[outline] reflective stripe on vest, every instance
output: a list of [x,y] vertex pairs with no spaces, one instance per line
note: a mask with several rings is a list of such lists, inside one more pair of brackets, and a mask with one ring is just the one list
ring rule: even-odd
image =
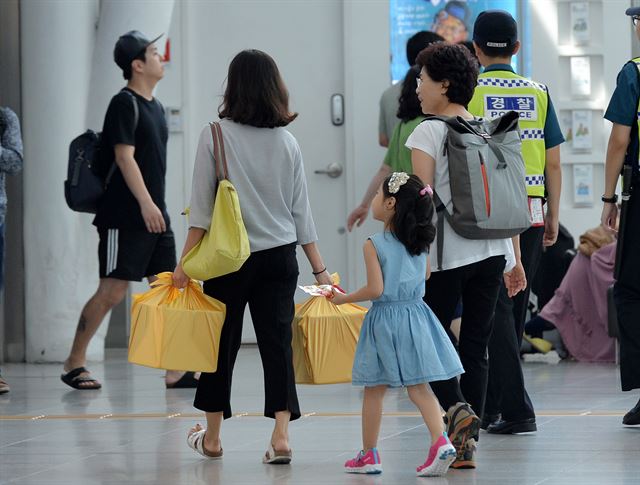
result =
[[[491,71],[493,72],[485,73],[480,75],[478,81],[478,86],[489,86],[509,88],[534,88],[546,92],[547,90],[545,85],[520,77],[513,73],[512,74],[517,77],[510,79],[502,76],[502,72],[498,71]],[[499,74],[496,76],[492,76],[492,74]],[[509,70],[504,72],[509,73]]]
[[473,98],[469,104],[468,109],[472,115],[491,119],[501,115],[510,110],[517,111],[520,115],[520,125],[522,144],[522,152],[525,162],[527,191],[530,196],[544,196],[544,174],[546,155],[545,137],[544,128],[546,120],[548,103],[548,93],[545,85],[529,80],[509,71],[492,71],[480,74]]
[[538,175],[526,175],[525,178],[527,188],[532,187],[537,187],[542,186],[543,188],[545,183],[545,179],[544,175],[540,174]]

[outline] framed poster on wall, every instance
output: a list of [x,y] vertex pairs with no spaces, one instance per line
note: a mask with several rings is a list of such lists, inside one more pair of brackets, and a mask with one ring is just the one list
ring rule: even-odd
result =
[[590,40],[589,4],[588,2],[584,1],[572,2],[570,5],[570,10],[571,36],[574,45],[581,45],[588,44]]
[[573,164],[574,200],[574,206],[582,207],[587,206],[593,206],[593,166],[590,164]]
[[589,110],[572,110],[572,128],[573,140],[572,147],[574,151],[591,152],[593,147],[592,134],[592,112]]
[[571,93],[574,98],[587,98],[591,96],[592,91],[591,68],[591,61],[589,56],[577,56],[570,59],[571,81]]
[[409,66],[406,57],[406,41],[418,31],[427,30],[435,32],[444,37],[447,41],[455,43],[472,40],[472,31],[474,23],[479,13],[485,10],[495,9],[506,10],[518,21],[518,0],[390,0],[391,77],[393,82],[403,79]]

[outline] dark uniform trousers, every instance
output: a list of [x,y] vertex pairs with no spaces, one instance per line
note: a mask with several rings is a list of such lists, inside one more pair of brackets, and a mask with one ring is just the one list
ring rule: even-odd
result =
[[620,272],[619,277],[614,286],[614,300],[616,305],[619,329],[621,386],[623,391],[627,391],[640,388],[640,176],[634,180],[634,192],[629,200],[623,237],[624,241]]
[[495,312],[492,333],[488,344],[489,362],[489,375],[485,411],[485,415],[502,413],[503,420],[511,421],[526,419],[535,417],[533,406],[525,387],[520,357],[520,348],[523,336],[527,308],[529,300],[531,283],[539,265],[542,254],[542,244],[544,233],[544,227],[532,227],[520,235],[521,258],[527,280],[527,288],[512,299],[508,297],[506,289],[502,284]]

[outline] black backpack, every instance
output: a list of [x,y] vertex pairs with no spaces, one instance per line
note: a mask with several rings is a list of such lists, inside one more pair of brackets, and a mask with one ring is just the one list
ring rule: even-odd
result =
[[[117,167],[115,160],[104,160],[100,153],[101,143],[101,134],[92,130],[88,130],[72,141],[69,148],[68,171],[67,179],[64,183],[65,200],[70,209],[77,212],[96,213],[99,201],[103,195]],[[134,131],[137,126],[139,117],[138,105],[134,95],[123,89],[131,98],[134,108]]]

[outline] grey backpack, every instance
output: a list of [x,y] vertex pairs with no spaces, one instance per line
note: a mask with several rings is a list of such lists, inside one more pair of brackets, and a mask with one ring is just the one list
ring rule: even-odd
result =
[[448,129],[444,149],[448,157],[452,206],[451,213],[442,203],[436,191],[434,195],[438,217],[437,235],[438,241],[438,269],[441,269],[443,246],[443,231],[445,218],[457,234],[468,239],[500,239],[513,237],[527,230],[531,224],[525,180],[525,164],[522,156],[520,132],[518,128],[519,113],[511,111],[493,120],[466,120],[460,117],[448,117],[428,116],[425,122],[435,119],[443,121]]

